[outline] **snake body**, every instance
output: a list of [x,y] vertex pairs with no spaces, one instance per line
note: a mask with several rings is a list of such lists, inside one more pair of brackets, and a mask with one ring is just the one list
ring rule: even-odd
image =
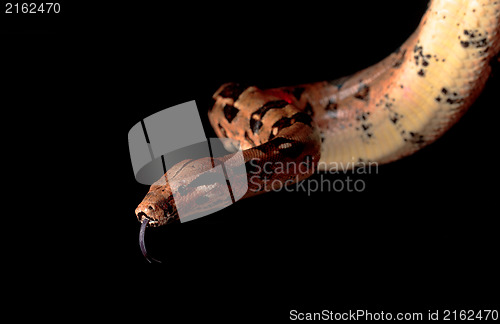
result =
[[[368,162],[387,163],[409,155],[434,141],[450,128],[466,111],[483,89],[491,70],[490,61],[496,57],[500,49],[500,0],[432,0],[416,31],[394,52],[382,61],[355,74],[336,80],[263,90],[254,86],[244,87],[234,83],[223,84],[213,95],[214,103],[209,112],[210,123],[219,137],[229,139],[228,149],[242,148],[244,158],[233,160],[230,156],[181,161],[170,169],[165,176],[152,185],[146,196],[136,210],[138,220],[150,226],[162,225],[180,217],[175,203],[207,210],[225,202],[227,183],[214,183],[209,186],[195,184],[200,173],[215,172],[214,166],[225,164],[230,173],[231,165],[245,165],[247,173],[232,175],[231,185],[233,192],[244,190],[243,198],[273,190],[276,182],[290,184],[305,179],[318,170],[325,170],[342,164],[349,166]],[[302,168],[290,168],[285,172],[262,173],[266,163],[277,164],[298,163]],[[173,192],[183,192],[180,199],[174,202]],[[185,209],[183,215],[190,214]]]

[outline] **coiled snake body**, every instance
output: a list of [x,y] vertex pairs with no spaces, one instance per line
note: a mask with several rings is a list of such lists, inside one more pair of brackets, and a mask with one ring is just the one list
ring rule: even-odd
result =
[[[231,163],[245,163],[248,174],[234,175],[250,185],[243,198],[272,190],[273,179],[289,184],[305,179],[317,170],[324,170],[340,164],[349,165],[371,161],[381,164],[400,159],[435,141],[459,119],[481,92],[490,73],[490,61],[496,57],[500,49],[500,1],[488,0],[433,0],[430,4],[417,29],[400,48],[380,62],[357,73],[337,80],[264,90],[253,87],[244,87],[231,83],[221,86],[213,96],[214,104],[209,111],[210,122],[218,137],[231,139],[232,146],[243,149],[243,160]],[[224,157],[182,161],[171,168],[164,177],[152,185],[148,193],[136,210],[138,220],[150,226],[160,226],[179,217],[171,192],[182,189],[191,188],[181,199],[199,209],[205,204],[215,205],[228,184],[217,183],[203,187],[189,186],[201,172],[208,171],[215,165],[230,161]],[[282,163],[292,162],[305,166],[261,177],[257,174],[252,181],[246,181],[252,168],[278,161]],[[238,182],[232,182],[233,191],[237,190]]]

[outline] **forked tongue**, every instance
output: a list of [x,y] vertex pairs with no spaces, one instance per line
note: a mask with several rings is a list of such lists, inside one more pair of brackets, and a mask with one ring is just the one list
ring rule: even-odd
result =
[[145,217],[141,225],[139,237],[139,243],[141,251],[143,255],[149,263],[155,262],[160,263],[162,262],[148,255],[147,250],[146,252],[145,242],[144,237],[145,239],[145,231],[147,226],[149,222],[149,219]]

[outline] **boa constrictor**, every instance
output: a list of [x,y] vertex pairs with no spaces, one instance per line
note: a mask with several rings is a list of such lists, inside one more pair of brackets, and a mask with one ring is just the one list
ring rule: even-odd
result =
[[[380,62],[357,73],[337,80],[264,90],[253,87],[242,87],[233,83],[222,85],[213,96],[214,103],[209,112],[209,119],[218,137],[231,139],[234,146],[239,146],[243,151],[243,160],[231,163],[245,163],[247,174],[233,175],[233,179],[240,177],[241,181],[231,181],[233,193],[244,183],[249,185],[243,198],[275,189],[263,183],[278,183],[274,179],[289,184],[305,179],[317,170],[324,170],[334,165],[371,161],[381,164],[402,158],[433,142],[451,127],[464,113],[481,92],[490,73],[490,61],[497,57],[500,47],[500,0],[432,0],[416,31],[393,53]],[[181,197],[183,205],[194,205],[197,210],[216,206],[227,192],[227,182],[197,187],[194,181],[199,173],[212,170],[215,165],[231,161],[226,157],[208,158],[182,161],[168,170],[167,174],[154,184],[135,211],[138,220],[142,222],[140,243],[143,254],[147,256],[144,246],[144,231],[146,226],[159,226],[179,218],[172,192],[181,189],[188,192]],[[285,173],[273,173],[247,181],[251,169],[270,162],[299,163],[306,168],[291,168]]]

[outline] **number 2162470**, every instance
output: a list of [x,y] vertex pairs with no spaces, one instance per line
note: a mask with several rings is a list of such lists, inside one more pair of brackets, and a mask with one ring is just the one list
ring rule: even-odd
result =
[[57,14],[61,11],[61,7],[59,3],[5,3],[5,13],[8,14],[49,14],[53,13]]

